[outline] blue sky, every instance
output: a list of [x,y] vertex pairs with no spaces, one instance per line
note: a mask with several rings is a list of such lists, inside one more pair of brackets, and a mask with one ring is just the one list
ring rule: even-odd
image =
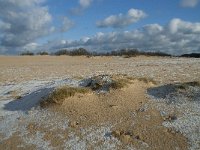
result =
[[144,51],[160,51],[174,54],[178,54],[194,52],[200,52],[200,4],[199,0],[0,0],[0,53],[5,54],[12,54],[27,50],[33,51],[35,52],[43,50],[50,51],[55,51],[62,48],[67,48],[71,49],[81,47],[96,51],[107,51],[125,48],[137,48]]
[[[86,36],[91,36],[98,32],[109,32],[119,30],[119,31],[124,30],[130,30],[138,28],[147,24],[151,24],[156,23],[163,25],[167,24],[172,18],[179,18],[187,21],[196,22],[200,22],[200,4],[193,8],[189,7],[185,8],[180,6],[181,5],[180,0],[122,0],[98,0],[93,2],[90,7],[86,10],[80,15],[71,15],[70,10],[78,5],[78,1],[74,0],[50,0],[46,2],[49,7],[50,13],[54,15],[55,20],[60,21],[56,19],[66,16],[67,16],[71,19],[76,23],[75,27],[68,31],[60,35],[73,40],[77,40],[81,37]],[[149,16],[144,19],[139,21],[139,22],[128,25],[130,26],[125,26],[123,29],[119,28],[120,29],[106,28],[99,28],[95,26],[96,21],[106,18],[108,16],[117,14],[121,13],[125,14],[131,8],[139,9],[145,11]]]

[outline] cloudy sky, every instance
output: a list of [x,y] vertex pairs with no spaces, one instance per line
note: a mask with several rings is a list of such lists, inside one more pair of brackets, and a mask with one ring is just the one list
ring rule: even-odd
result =
[[136,48],[145,51],[159,51],[178,55],[183,53],[200,52],[200,0],[0,0],[0,54],[17,54],[23,51],[31,51],[36,52],[45,50],[46,51],[53,52],[61,48],[74,48],[83,47],[93,51],[109,51],[124,48]]

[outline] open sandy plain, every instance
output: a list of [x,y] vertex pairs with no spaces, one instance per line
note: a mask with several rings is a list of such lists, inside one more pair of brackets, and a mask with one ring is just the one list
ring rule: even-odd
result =
[[[129,58],[119,57],[93,57],[77,56],[78,57],[65,56],[0,56],[0,149],[71,149],[73,150],[78,149],[82,150],[91,149],[116,149],[167,150],[200,149],[200,63],[200,59],[191,58],[159,57],[151,57],[141,56]],[[92,77],[101,75],[108,77],[115,76],[131,81],[127,85],[120,89],[112,89],[108,92],[100,93],[93,91],[83,94],[76,94],[72,97],[66,98],[62,104],[44,108],[40,107],[40,102],[58,87],[66,86],[79,87],[84,82]]]

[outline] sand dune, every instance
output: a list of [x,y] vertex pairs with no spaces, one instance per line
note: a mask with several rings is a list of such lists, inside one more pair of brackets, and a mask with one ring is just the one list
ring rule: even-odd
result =
[[[0,63],[0,142],[0,147],[4,149],[91,149],[149,149],[199,149],[200,117],[199,118],[200,102],[200,87],[199,83],[200,79],[200,60],[196,59],[157,57],[136,57],[132,58],[112,57],[91,57],[93,58],[61,56],[60,57],[48,56],[20,57],[10,57],[0,56]],[[87,93],[79,93],[65,99],[62,104],[57,104],[46,107],[41,107],[40,103],[46,99],[55,89],[62,86],[79,87],[84,85],[85,79],[99,75],[102,75],[119,77],[128,82],[126,86],[118,89],[110,89],[109,91],[100,93],[94,90]]]

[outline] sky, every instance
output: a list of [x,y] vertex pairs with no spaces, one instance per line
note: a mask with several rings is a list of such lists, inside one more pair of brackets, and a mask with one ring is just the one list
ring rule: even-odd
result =
[[54,52],[63,48],[72,49],[82,47],[90,51],[104,52],[126,48],[135,48],[142,51],[158,51],[176,55],[180,55],[186,53],[200,53],[200,0],[0,0],[0,54],[18,54],[24,51],[31,51],[36,53],[40,51]]

